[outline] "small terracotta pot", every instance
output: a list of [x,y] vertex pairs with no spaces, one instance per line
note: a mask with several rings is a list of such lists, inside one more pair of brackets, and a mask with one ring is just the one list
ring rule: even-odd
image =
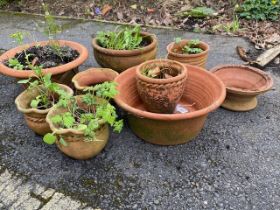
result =
[[[78,58],[73,61],[66,64],[55,67],[43,69],[43,74],[50,73],[53,75],[52,80],[55,82],[65,84],[70,86],[72,85],[71,81],[73,76],[78,72],[78,68],[81,64],[85,62],[88,57],[88,50],[82,45],[78,43],[70,41],[62,40],[58,40],[59,44],[62,46],[68,46],[78,51],[80,55],[79,56]],[[0,73],[18,79],[28,78],[34,75],[34,72],[31,70],[15,70],[4,65],[3,62],[4,61],[15,56],[15,54],[21,52],[25,49],[26,49],[35,45],[45,46],[50,42],[48,41],[40,41],[42,42],[38,42],[17,47],[9,50],[0,56]]]
[[[51,130],[59,137],[61,137],[67,142],[67,146],[62,145],[58,140],[56,143],[59,149],[66,155],[75,159],[85,160],[93,157],[99,154],[107,144],[109,137],[109,126],[105,123],[96,133],[96,141],[84,141],[85,137],[82,131],[80,131],[73,129],[63,129],[54,124],[51,120],[52,117],[56,115],[67,111],[67,109],[60,107],[54,106],[49,112],[46,118],[46,120],[50,126]],[[84,108],[88,106],[82,102],[81,94],[80,96],[76,96],[79,107]]]
[[[42,110],[34,108],[31,108],[30,105],[31,101],[36,98],[39,94],[39,92],[38,88],[33,88],[35,89],[28,89],[24,91],[16,98],[15,102],[18,110],[24,114],[24,117],[28,127],[36,133],[40,135],[44,135],[49,132],[51,131],[49,126],[47,122],[46,121],[46,116],[50,110],[52,108]],[[73,90],[67,86],[65,85],[59,84],[59,86],[65,90],[69,94],[73,95]]]
[[133,132],[142,139],[150,143],[162,145],[172,145],[185,143],[197,136],[203,127],[208,114],[218,108],[224,100],[226,95],[226,90],[224,84],[213,74],[198,67],[186,64],[188,71],[188,79],[184,82],[186,83],[184,93],[179,103],[180,107],[189,112],[183,114],[181,110],[174,114],[160,114],[147,112],[144,105],[137,92],[137,88],[135,82],[136,68],[134,67],[120,74],[115,80],[118,84],[117,88],[119,93],[115,99],[116,103],[124,110],[128,112],[128,122]]
[[210,71],[212,72],[223,81],[226,87],[227,91],[227,95],[226,99],[222,105],[225,108],[234,111],[247,111],[255,109],[257,105],[257,96],[271,89],[273,85],[273,79],[267,74],[260,70],[256,68],[251,67],[242,65],[222,65],[214,68]]
[[[182,64],[176,61],[164,59],[155,60],[147,61],[140,65],[136,67],[136,73],[137,89],[141,99],[147,108],[150,112],[159,113],[173,113],[174,109],[175,109],[176,105],[181,98],[183,94],[185,86],[185,82],[187,78],[187,68]],[[178,72],[178,75],[174,77],[166,79],[156,79],[147,77],[141,73],[153,65],[160,67],[168,67]]]
[[80,72],[73,77],[72,82],[73,82],[75,87],[78,91],[82,91],[86,88],[93,85],[102,83],[108,81],[113,81],[119,74],[111,69],[105,68],[91,68],[84,71]]
[[133,50],[114,50],[101,47],[97,42],[97,40],[95,37],[92,41],[94,56],[96,60],[99,65],[106,68],[110,68],[119,72],[121,72],[133,66],[139,65],[140,64],[148,60],[154,59],[156,58],[157,46],[157,39],[155,35],[144,32],[141,32],[141,36],[148,38],[150,43],[149,45],[142,48],[137,49]]
[[209,49],[209,45],[207,43],[203,42],[200,41],[199,47],[204,50],[203,52],[196,54],[183,54],[182,52],[182,48],[191,40],[182,40],[181,42],[177,43],[173,42],[168,45],[167,48],[168,53],[167,58],[173,60],[175,60],[182,63],[189,64],[205,68],[206,63],[207,61]]

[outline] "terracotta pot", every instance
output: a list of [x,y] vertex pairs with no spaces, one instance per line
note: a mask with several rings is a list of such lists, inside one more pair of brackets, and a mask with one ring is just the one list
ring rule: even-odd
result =
[[[197,136],[203,127],[208,114],[208,113],[217,109],[224,100],[226,95],[226,90],[224,84],[213,74],[198,67],[185,64],[187,65],[188,71],[188,78],[185,82],[185,90],[183,96],[179,102],[180,108],[176,114],[160,114],[147,112],[144,105],[137,92],[137,88],[135,83],[136,67],[132,68],[120,74],[115,80],[119,85],[118,86],[119,93],[115,100],[118,105],[123,109],[128,112],[128,122],[132,130],[137,136],[146,141],[154,144],[165,145],[172,145],[185,143]],[[182,110],[189,111],[186,113],[182,113]]]
[[177,43],[173,42],[168,45],[167,48],[168,53],[167,58],[173,60],[175,60],[182,63],[189,64],[205,68],[206,63],[207,61],[209,49],[209,45],[207,43],[203,42],[200,41],[200,43],[199,47],[204,50],[203,52],[196,54],[183,54],[182,52],[182,48],[190,41],[188,40],[183,40],[179,43]]
[[78,91],[82,91],[86,88],[90,86],[108,81],[113,81],[119,74],[111,69],[105,68],[91,68],[77,74],[73,77],[72,82],[73,82],[75,87]]
[[[169,60],[165,59],[159,59],[155,60],[147,61],[140,65],[136,67],[136,74],[137,88],[139,95],[146,107],[150,112],[159,113],[173,113],[177,104],[181,98],[183,94],[185,86],[185,82],[187,78],[187,68],[182,64],[176,61]],[[147,68],[154,67],[154,65],[160,67],[166,67],[170,68],[178,73],[178,75],[174,77],[166,79],[160,79],[150,78],[142,74]]]
[[121,72],[133,66],[139,65],[145,61],[149,60],[154,59],[156,58],[157,46],[157,39],[155,35],[144,32],[142,32],[141,35],[147,37],[148,40],[149,38],[150,43],[149,45],[142,48],[137,49],[133,50],[117,50],[107,49],[100,46],[99,45],[96,38],[93,39],[92,44],[93,48],[94,56],[96,60],[99,65],[106,68],[110,68],[119,72]]
[[[30,105],[31,101],[36,98],[39,94],[39,92],[38,88],[34,88],[29,90],[28,89],[24,91],[16,98],[15,102],[18,110],[24,114],[24,117],[28,127],[36,133],[40,135],[44,135],[49,132],[51,131],[49,126],[47,122],[46,121],[46,116],[50,110],[52,108],[42,110],[34,108],[31,108]],[[68,93],[73,95],[73,90],[67,86],[65,85],[59,84],[60,87],[64,89]]]
[[[59,44],[68,46],[78,51],[80,55],[79,56],[78,58],[73,61],[66,64],[55,67],[43,69],[43,73],[50,73],[53,75],[52,80],[55,82],[65,84],[70,86],[72,85],[71,81],[73,76],[78,72],[78,68],[81,64],[85,62],[88,57],[88,51],[84,46],[80,44],[75,42],[62,40],[58,40]],[[17,47],[9,50],[0,56],[0,73],[12,77],[19,79],[28,78],[35,74],[33,72],[32,70],[15,70],[4,65],[3,62],[4,61],[15,56],[15,54],[35,45],[46,46],[49,42],[47,41],[40,41],[42,42],[38,42]]]
[[211,71],[224,82],[227,90],[227,95],[226,99],[222,105],[225,108],[234,111],[248,111],[256,108],[257,104],[257,96],[271,89],[273,85],[273,79],[267,74],[260,70],[256,68],[251,67],[242,65],[222,65],[214,68]]
[[[62,145],[58,140],[56,143],[59,149],[66,155],[73,158],[82,160],[91,158],[95,156],[101,152],[106,145],[108,141],[109,137],[109,126],[105,123],[96,133],[96,141],[85,141],[85,137],[82,131],[80,131],[73,129],[63,129],[54,124],[51,120],[52,117],[56,115],[67,111],[67,109],[55,106],[49,111],[46,120],[50,126],[51,130],[59,137],[61,137],[67,142],[67,146]],[[88,107],[82,101],[81,95],[76,96],[79,107]]]

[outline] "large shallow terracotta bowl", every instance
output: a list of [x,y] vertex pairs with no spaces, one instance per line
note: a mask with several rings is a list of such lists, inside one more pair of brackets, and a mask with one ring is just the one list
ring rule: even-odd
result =
[[102,67],[106,68],[110,68],[116,71],[121,72],[129,68],[140,64],[148,60],[151,60],[156,58],[157,46],[157,39],[155,35],[144,32],[140,34],[147,39],[149,40],[150,44],[144,47],[138,49],[130,50],[114,50],[101,47],[97,42],[97,40],[95,37],[92,41],[94,56],[98,64]]
[[269,75],[262,71],[256,68],[242,65],[222,65],[214,68],[210,71],[212,72],[223,81],[226,87],[227,91],[227,96],[222,106],[227,109],[234,111],[248,111],[256,108],[257,104],[257,96],[271,89],[273,85],[273,79]]
[[[136,82],[136,68],[134,67],[120,74],[115,80],[118,84],[119,95],[114,99],[118,105],[123,109],[128,112],[128,120],[130,127],[135,134],[142,139],[153,144],[168,145],[182,144],[187,142],[196,137],[203,127],[208,114],[218,108],[224,100],[226,95],[226,90],[224,84],[214,75],[197,66],[186,65],[188,69],[188,78],[186,82],[185,90],[180,102],[176,113],[172,114],[159,114],[146,111],[137,91]],[[184,113],[187,109],[189,113]]]
[[[88,52],[87,48],[80,44],[75,42],[63,40],[58,40],[59,44],[62,46],[68,46],[78,51],[79,53],[79,57],[71,62],[70,62],[66,64],[55,67],[43,69],[43,73],[50,73],[53,75],[52,80],[58,83],[62,83],[68,85],[72,85],[71,81],[73,76],[78,72],[78,67],[85,62],[88,57]],[[29,78],[31,76],[35,73],[31,70],[15,70],[4,65],[3,62],[4,61],[15,56],[15,54],[23,51],[23,50],[35,45],[45,46],[50,42],[48,41],[42,41],[40,42],[39,42],[28,44],[11,49],[6,52],[0,56],[0,73],[12,77],[19,79],[25,78]]]

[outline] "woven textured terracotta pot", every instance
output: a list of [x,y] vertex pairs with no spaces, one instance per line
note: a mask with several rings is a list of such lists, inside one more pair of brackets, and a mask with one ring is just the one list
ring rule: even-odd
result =
[[225,108],[234,111],[247,111],[255,109],[257,105],[257,96],[271,89],[273,85],[273,79],[267,74],[260,70],[256,68],[251,67],[242,65],[222,65],[214,68],[211,71],[224,82],[227,90],[227,95],[226,99],[222,105]]
[[[55,82],[65,84],[70,86],[72,85],[71,81],[73,76],[78,72],[78,67],[85,62],[88,57],[88,50],[82,45],[78,43],[70,41],[62,40],[58,40],[59,44],[62,46],[68,46],[78,51],[80,55],[79,56],[78,58],[73,61],[66,64],[62,65],[56,67],[43,69],[43,73],[50,73],[53,75],[52,80]],[[19,79],[28,78],[34,74],[35,73],[31,70],[15,70],[6,66],[2,62],[10,58],[14,57],[16,53],[18,53],[32,46],[37,45],[44,46],[48,44],[50,42],[46,41],[40,41],[42,42],[38,42],[17,47],[9,50],[0,56],[0,73],[12,77]]]
[[204,50],[203,52],[196,54],[183,54],[182,52],[182,48],[190,41],[188,40],[182,40],[181,42],[177,43],[173,42],[168,45],[167,48],[168,55],[167,56],[168,59],[175,60],[182,63],[189,64],[205,68],[206,63],[207,61],[209,50],[209,46],[207,43],[203,42],[200,41],[200,43],[199,47]]
[[[15,102],[18,110],[24,114],[24,117],[28,127],[36,133],[40,135],[44,135],[49,132],[51,131],[49,126],[47,122],[46,121],[46,116],[50,110],[52,108],[42,110],[38,109],[32,108],[30,106],[31,101],[36,98],[39,94],[39,90],[36,88],[28,90],[28,89],[24,91],[16,98]],[[73,94],[73,90],[67,86],[65,85],[59,84],[60,87],[70,94]]]
[[[73,129],[62,129],[56,125],[51,121],[51,118],[56,115],[68,111],[64,108],[54,106],[49,112],[46,118],[46,120],[50,126],[51,130],[59,137],[61,137],[67,142],[67,146],[62,145],[58,140],[56,143],[58,148],[66,155],[73,158],[82,160],[91,158],[99,154],[107,144],[109,137],[109,126],[105,123],[96,133],[96,141],[84,141],[85,137],[82,131],[80,131]],[[80,96],[76,96],[78,104],[78,106],[85,109],[88,106],[82,102],[81,94]]]
[[[139,95],[147,109],[151,112],[158,113],[173,113],[177,104],[181,98],[183,94],[185,87],[185,82],[187,78],[187,68],[182,64],[176,61],[169,60],[165,59],[159,59],[155,60],[147,61],[140,65],[136,67],[136,74],[137,88]],[[166,79],[160,79],[150,78],[143,75],[144,70],[157,66],[161,68],[171,68],[175,73],[176,71],[178,75],[174,77]]]
[[142,48],[137,49],[133,50],[117,50],[107,49],[102,47],[98,45],[96,38],[92,39],[92,43],[94,54],[94,56],[96,60],[99,65],[105,68],[110,68],[116,71],[121,72],[133,66],[139,65],[140,64],[148,60],[154,59],[156,58],[157,46],[157,39],[155,35],[144,32],[140,34],[147,39],[149,40],[150,44]]
[[162,145],[172,145],[185,143],[196,137],[204,126],[204,123],[209,113],[217,109],[224,100],[226,95],[226,90],[224,84],[215,75],[196,66],[186,65],[188,72],[188,79],[184,82],[186,82],[184,94],[179,103],[180,107],[175,114],[159,114],[146,111],[145,107],[137,92],[137,88],[135,82],[136,68],[134,67],[120,74],[115,80],[119,84],[118,87],[119,93],[115,100],[118,105],[124,110],[128,112],[128,118],[129,126],[136,135],[142,139],[150,143]]
[[73,77],[72,82],[73,82],[76,89],[80,91],[81,91],[90,86],[94,86],[93,85],[102,83],[108,81],[113,81],[119,74],[111,69],[105,68],[91,68],[84,71],[80,72]]

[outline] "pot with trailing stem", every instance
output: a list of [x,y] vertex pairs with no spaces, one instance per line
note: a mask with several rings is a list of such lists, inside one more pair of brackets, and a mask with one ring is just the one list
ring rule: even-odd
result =
[[137,136],[146,141],[153,144],[164,145],[169,145],[184,144],[197,136],[203,127],[209,113],[218,108],[224,100],[226,95],[226,90],[222,81],[213,74],[199,67],[185,64],[188,70],[188,77],[185,81],[185,88],[183,95],[176,108],[176,112],[173,114],[168,114],[154,113],[147,111],[146,107],[138,94],[137,87],[135,82],[136,72],[136,67],[131,68],[119,75],[115,80],[118,84],[117,88],[119,92],[115,100],[118,106],[127,112],[127,116],[129,125],[132,130]]
[[[108,141],[110,132],[108,124],[104,124],[100,126],[100,128],[96,131],[95,136],[95,140],[91,141],[87,141],[85,136],[83,132],[76,129],[71,129],[73,128],[67,129],[61,128],[52,122],[51,118],[56,115],[61,114],[68,111],[68,109],[62,107],[54,106],[49,112],[46,118],[46,120],[50,126],[53,133],[58,136],[58,139],[63,138],[66,143],[66,145],[61,144],[61,142],[57,140],[56,143],[58,148],[66,155],[73,158],[82,160],[91,158],[99,154],[103,149],[106,145]],[[78,106],[83,109],[87,109],[88,107],[82,100],[82,95],[78,95],[80,96],[76,96]]]
[[[187,68],[182,64],[176,61],[169,60],[165,59],[158,59],[145,62],[136,67],[136,80],[137,88],[139,95],[147,109],[151,112],[158,113],[172,113],[175,109],[176,105],[181,98],[183,94],[185,86],[185,82],[187,78]],[[144,75],[151,70],[159,72],[157,77],[160,77],[164,76],[164,78],[154,78]],[[166,74],[168,78],[165,78]]]
[[[50,128],[48,123],[46,121],[46,117],[51,108],[51,107],[47,109],[42,109],[32,108],[30,105],[32,100],[36,98],[40,93],[39,88],[34,88],[30,89],[27,89],[20,94],[16,99],[15,102],[18,110],[24,114],[24,117],[28,127],[36,133],[40,135],[45,135],[45,134],[50,132]],[[67,86],[62,84],[59,84],[60,87],[69,94],[73,95],[73,90]]]
[[155,35],[148,33],[144,32],[140,32],[144,40],[145,38],[149,44],[146,46],[142,47],[138,49],[130,50],[118,50],[108,49],[100,46],[96,38],[95,37],[92,41],[94,56],[96,60],[99,65],[105,68],[109,68],[119,72],[121,72],[133,66],[134,66],[138,65],[148,60],[151,60],[156,58],[157,46],[157,39]]
[[[76,42],[63,40],[57,40],[56,42],[61,46],[67,46],[75,50],[79,53],[79,56],[74,60],[65,64],[54,67],[42,69],[44,74],[50,73],[53,75],[51,79],[55,82],[64,84],[68,85],[72,85],[71,81],[73,76],[78,72],[78,67],[85,62],[88,57],[88,52],[87,48],[80,44]],[[44,46],[49,44],[49,41],[41,41],[16,47],[7,51],[0,56],[0,73],[17,79],[21,79],[28,78],[34,75],[33,70],[16,70],[5,65],[4,62],[9,59],[14,57],[18,53],[33,46]]]
[[198,47],[203,50],[203,52],[196,54],[185,54],[182,52],[182,48],[186,45],[187,45],[190,40],[183,39],[178,43],[173,42],[168,45],[167,48],[167,53],[168,51],[167,57],[168,59],[175,60],[182,63],[198,66],[204,68],[205,68],[206,63],[207,61],[209,50],[209,46],[207,43],[200,41]]
[[84,71],[80,72],[73,77],[72,82],[73,82],[76,89],[80,92],[82,92],[85,88],[108,81],[113,81],[119,74],[119,73],[111,69],[105,68],[91,68]]
[[256,68],[248,66],[242,65],[221,65],[211,69],[211,72],[221,79],[225,85],[227,90],[227,96],[222,106],[223,107],[229,110],[236,111],[249,111],[255,109],[257,106],[257,96],[271,90],[273,83],[273,79],[266,73]]

